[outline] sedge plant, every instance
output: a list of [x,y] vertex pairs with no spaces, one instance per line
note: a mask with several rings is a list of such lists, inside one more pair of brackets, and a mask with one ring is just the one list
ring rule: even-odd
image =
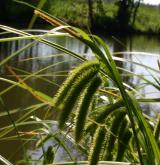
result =
[[[75,68],[64,82],[59,88],[56,94],[52,97],[29,86],[26,82],[26,80],[37,75],[42,71],[52,66],[45,68],[34,73],[29,73],[23,70],[19,70],[20,72],[29,74],[23,79],[16,74],[17,68],[6,66],[10,73],[15,77],[17,81],[11,80],[6,78],[0,77],[0,81],[1,81],[11,84],[9,87],[0,93],[2,95],[17,86],[27,91],[41,103],[24,109],[25,115],[10,125],[1,129],[0,137],[3,137],[16,128],[17,130],[20,125],[31,124],[36,125],[41,124],[39,128],[32,130],[35,132],[34,137],[41,134],[40,138],[36,144],[37,148],[42,147],[48,139],[54,139],[57,143],[57,145],[61,145],[69,155],[71,162],[58,163],[54,163],[54,159],[56,152],[55,146],[49,146],[46,151],[43,149],[43,164],[75,164],[74,159],[71,154],[64,141],[59,138],[59,134],[63,134],[66,138],[71,139],[73,144],[78,146],[87,157],[87,161],[81,161],[75,162],[80,165],[85,164],[92,165],[103,164],[107,165],[114,164],[128,165],[137,163],[142,165],[146,164],[151,165],[156,165],[160,164],[160,150],[159,146],[160,142],[160,116],[157,120],[153,121],[152,118],[144,114],[140,106],[140,102],[160,102],[159,98],[155,99],[136,98],[137,90],[132,87],[129,87],[124,83],[119,71],[122,68],[118,68],[106,44],[98,36],[85,34],[85,32],[77,28],[68,25],[39,9],[35,10],[35,14],[39,16],[51,24],[58,27],[42,35],[33,35],[27,32],[2,25],[0,25],[0,29],[17,34],[21,37],[7,38],[0,39],[1,42],[31,38],[34,40],[24,47],[13,53],[0,62],[1,68],[10,60],[35,44],[40,42],[49,46],[57,49],[81,61],[81,63]],[[79,40],[91,49],[94,56],[95,56],[95,60],[88,60],[79,54],[72,51],[47,39],[48,35],[50,37],[64,36],[73,37]],[[46,120],[42,120],[32,115],[33,122],[30,121],[30,117],[33,111],[34,111],[44,106],[49,106],[50,111],[56,109],[59,113],[59,117],[58,122],[51,119]],[[158,90],[160,90],[160,87],[158,81],[154,83],[141,76],[138,77]],[[57,123],[59,130],[55,133],[52,132],[50,124],[54,123]],[[105,102],[101,99],[103,95],[109,100]],[[150,70],[155,70],[144,65],[142,66]],[[56,33],[60,30],[66,31],[64,33]],[[42,80],[47,81],[46,78],[39,76]],[[15,113],[19,110],[14,110],[10,112]],[[133,76],[135,74],[130,71],[130,75]],[[160,73],[157,69],[156,72]]]

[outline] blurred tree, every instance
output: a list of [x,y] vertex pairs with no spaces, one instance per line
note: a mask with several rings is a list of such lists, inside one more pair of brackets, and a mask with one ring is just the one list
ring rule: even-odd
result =
[[11,3],[11,0],[1,0],[0,10],[0,14],[1,18],[0,16],[0,22],[3,22],[8,21],[9,18],[9,14],[7,12],[11,6],[10,7]]
[[100,14],[101,15],[105,15],[105,12],[103,4],[103,0],[97,0],[97,5],[98,11]]
[[136,17],[137,12],[140,5],[141,0],[118,0],[116,3],[118,7],[118,11],[116,16],[116,20],[118,21],[120,28],[120,29],[126,31],[124,30],[128,29],[129,26],[132,21],[132,25],[134,24]]
[[136,18],[139,7],[140,7],[141,1],[142,1],[144,0],[139,0],[135,2],[135,8],[134,6],[135,10],[134,8],[133,16],[132,25],[134,25]]
[[[33,11],[32,9],[26,6],[21,6],[23,5],[13,2],[15,1],[9,0],[1,0],[0,11],[0,16],[1,14],[0,21],[3,22],[7,23],[12,22],[16,23],[19,22],[25,22],[27,18],[28,21],[32,15]],[[35,1],[34,2],[36,5],[36,1],[38,2],[37,0]],[[29,3],[29,0],[28,1]]]
[[94,21],[93,18],[93,0],[88,0],[88,23],[90,28],[92,29],[93,27],[94,22],[92,21]]
[[[28,24],[33,15],[33,9],[27,6],[17,3],[12,0],[1,0],[0,11],[0,23],[5,23],[7,25],[12,25],[21,26],[21,28],[25,28]],[[40,0],[32,0],[34,1],[28,0],[23,0],[23,1],[35,6],[37,6],[39,4]],[[48,0],[47,1],[48,3]]]
[[121,30],[126,30],[128,28],[131,16],[131,14],[133,9],[134,3],[133,1],[135,0],[120,0],[116,3],[118,7],[118,11],[116,17],[116,18],[119,24]]
[[105,16],[105,12],[103,4],[103,0],[88,0],[88,23],[90,28],[93,29],[93,27],[95,24],[94,16],[94,12],[93,8],[94,2],[95,2],[97,6],[97,10],[99,15],[104,17]]

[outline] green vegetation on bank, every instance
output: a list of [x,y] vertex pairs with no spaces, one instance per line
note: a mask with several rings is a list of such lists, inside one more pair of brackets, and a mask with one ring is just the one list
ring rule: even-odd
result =
[[[63,0],[59,1],[54,1],[51,5],[48,12],[58,18],[62,19],[70,24],[78,26],[82,28],[87,27],[88,25],[88,5],[86,2],[82,1],[75,1],[71,0],[65,1],[66,0]],[[133,32],[152,33],[160,33],[160,18],[159,20],[160,12],[160,8],[157,6],[152,6],[141,4],[137,12],[136,19],[134,25],[131,25],[129,29],[128,30]],[[118,23],[115,18],[116,14],[118,10],[118,6],[114,3],[104,2],[103,5],[104,13],[101,11],[96,3],[93,4],[93,8],[94,20],[95,21],[94,26],[95,30],[97,31],[100,29],[106,31],[106,30],[110,32],[116,32],[120,30],[118,28],[117,30],[118,24]]]
[[152,6],[141,5],[139,10],[137,16],[135,23],[134,29],[135,27],[135,29],[143,32],[160,33],[160,18],[159,20],[160,12],[160,7]]
[[[127,33],[130,32],[151,33],[155,34],[160,33],[160,21],[159,17],[160,13],[160,6],[151,6],[138,3],[142,0],[137,1],[133,0],[128,0],[124,1],[116,0],[111,1],[107,0],[96,0],[92,1],[88,0],[58,0],[43,0],[43,10],[60,19],[68,23],[68,24],[77,26],[81,28],[85,29],[89,28],[97,32],[105,32],[109,33],[110,32],[114,33],[123,32]],[[13,24],[22,26],[20,28],[26,28],[31,20],[33,14],[33,10],[29,7],[24,5],[22,7],[13,0],[1,0],[0,13],[1,17],[0,20],[1,24],[13,25]],[[36,7],[40,6],[38,0],[31,2],[28,0],[23,0],[23,2],[30,3]],[[45,23],[42,20],[38,19],[36,24],[39,26]],[[126,3],[125,5],[121,3]],[[91,3],[89,6],[89,2]]]

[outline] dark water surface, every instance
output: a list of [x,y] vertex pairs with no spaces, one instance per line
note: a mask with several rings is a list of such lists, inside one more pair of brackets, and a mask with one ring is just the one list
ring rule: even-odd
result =
[[[37,73],[33,76],[32,76],[25,81],[28,85],[35,89],[45,93],[50,96],[53,96],[58,87],[63,81],[66,77],[66,73],[68,73],[69,69],[74,68],[80,61],[68,55],[62,55],[63,53],[55,49],[41,43],[39,43],[16,56],[7,62],[7,66],[12,66],[12,70],[14,70],[20,79],[24,78],[31,73]],[[117,52],[116,57],[122,57],[129,61],[133,61],[141,63],[151,67],[155,69],[158,69],[157,61],[160,55],[160,38],[153,36],[136,36],[121,38],[123,37],[110,37],[105,38],[106,44],[108,45],[111,52]],[[5,82],[0,81],[0,94],[4,102],[6,108],[10,110],[18,108],[23,109],[28,106],[34,104],[39,102],[34,98],[32,94],[18,87],[15,87],[7,92],[3,92],[11,85]],[[23,154],[21,147],[20,149],[21,142],[14,140],[4,140],[0,137],[0,154],[13,162],[22,158]],[[88,59],[92,59],[93,57],[91,53],[91,50],[80,42],[74,39],[65,37],[60,37],[58,38],[50,39],[56,43],[61,45],[88,58]],[[19,41],[15,41],[11,42],[0,43],[0,62],[8,56],[24,46],[30,42],[30,40],[23,40]],[[158,73],[154,73],[134,64],[130,62],[116,62],[119,67],[123,67],[124,69],[128,69],[133,72],[140,75],[144,75],[150,80],[154,79],[149,75],[159,76]],[[142,95],[149,98],[151,97],[160,98],[160,93],[150,86],[146,86],[141,92]],[[145,111],[153,116],[158,112],[159,114],[159,104],[152,104],[142,105]],[[15,80],[15,78],[11,72],[5,64],[0,69],[0,73],[1,77],[10,79]],[[122,70],[123,80],[128,84],[133,85],[141,83],[139,79],[136,77],[131,78],[126,76]],[[1,128],[12,123],[8,116],[1,117]],[[34,142],[30,144],[26,144],[27,149],[26,153],[31,156]],[[45,114],[43,109],[40,111],[36,112],[40,118]],[[17,114],[12,116],[16,120],[23,114]],[[7,110],[0,106],[0,112],[4,112]],[[140,53],[121,53],[124,52],[131,52],[138,52]],[[43,79],[38,78],[43,75]],[[52,115],[53,119],[57,116]],[[38,155],[32,155],[34,158]],[[60,150],[59,155],[63,152]],[[58,155],[56,160],[59,161]],[[29,128],[25,128],[26,130]]]

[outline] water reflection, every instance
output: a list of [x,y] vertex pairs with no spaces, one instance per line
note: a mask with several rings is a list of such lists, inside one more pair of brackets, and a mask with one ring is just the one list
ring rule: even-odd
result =
[[[120,57],[130,62],[116,62],[118,66],[130,71],[136,74],[136,75],[143,76],[149,80],[150,81],[155,82],[153,76],[158,77],[160,77],[159,73],[155,72],[152,71],[141,66],[137,65],[131,62],[138,62],[137,63],[146,65],[147,67],[151,67],[155,69],[159,70],[157,62],[158,58],[159,60],[160,49],[159,44],[160,46],[160,41],[158,37],[152,36],[149,37],[145,36],[129,36],[125,38],[119,37],[113,37],[113,40],[111,40],[107,41],[113,44],[110,44],[110,50],[113,52],[121,52],[123,53],[118,53],[116,56]],[[160,96],[159,91],[157,90],[152,86],[148,85],[145,87],[141,89],[138,88],[140,88],[145,85],[145,81],[144,81],[136,76],[130,77],[131,76],[126,76],[126,72],[123,70],[124,71],[120,71],[122,75],[124,74],[125,76],[122,77],[123,81],[128,84],[135,87],[139,90],[140,96],[148,98],[159,98]],[[160,106],[159,103],[149,104],[146,103],[141,105],[145,113],[155,116],[159,111]],[[129,53],[131,52],[137,52],[135,53]]]
[[[113,42],[113,52],[115,53],[119,53],[114,55],[115,56],[121,58],[123,58],[127,60],[132,61],[132,54],[128,54],[127,57],[124,53],[123,55],[123,52],[132,52],[132,37],[130,36],[127,38],[123,38],[115,37],[117,38],[113,37],[113,38],[115,42]],[[128,74],[123,70],[119,70],[119,72],[120,72],[122,76],[123,82],[129,84],[127,85],[133,86],[133,78],[132,76],[128,76]],[[132,72],[134,72],[133,64],[132,63],[128,63],[121,61],[116,61],[116,65],[120,68],[124,68]]]
[[[26,81],[27,84],[35,89],[43,92],[50,96],[53,96],[58,87],[58,85],[62,83],[66,77],[66,73],[68,73],[69,69],[75,67],[80,61],[68,55],[64,54],[62,56],[62,52],[56,49],[50,47],[41,43],[38,43],[31,48],[26,50],[13,58],[7,62],[7,65],[11,66],[21,79],[22,78],[28,77]],[[130,36],[125,38],[119,37],[111,37],[106,39],[106,42],[111,52],[122,52],[114,56],[130,61],[133,61],[142,63],[152,67],[158,69],[157,61],[158,57],[156,56],[126,53],[121,53],[123,52],[140,51],[154,53],[158,55],[160,54],[160,41],[156,37],[134,36]],[[4,101],[7,105],[8,109],[18,108],[19,107],[22,109],[28,105],[37,103],[37,100],[29,93],[17,87],[15,87],[8,92],[4,93],[2,92],[10,86],[7,83],[0,81],[0,92],[2,97]],[[50,40],[80,54],[84,54],[88,59],[94,58],[91,54],[91,50],[80,42],[71,38],[66,37],[62,38],[58,37]],[[17,41],[2,43],[0,45],[0,62],[4,59],[27,44],[31,42],[31,40],[23,40],[21,41]],[[123,68],[140,75],[145,75],[148,79],[153,81],[153,79],[150,75],[151,73],[156,74],[132,63],[119,61],[116,61],[118,67]],[[7,147],[9,143],[12,143],[12,146],[20,146],[20,142],[12,142],[1,141],[0,143],[2,155],[8,158],[12,155],[11,160],[13,162],[22,158],[21,149],[13,156],[14,149],[13,150]],[[137,84],[143,84],[144,82],[136,77],[131,77],[127,75],[125,71],[121,70],[122,77],[124,82],[128,84],[133,86]],[[142,95],[148,97],[160,97],[160,94],[152,87],[147,85],[141,92]],[[159,104],[149,104],[147,105],[143,106],[143,110],[155,116],[155,112],[159,112]],[[0,69],[1,77],[9,78],[15,80],[14,76],[9,72],[7,68],[3,65]],[[10,120],[6,117],[1,120],[2,121],[1,126],[4,126],[10,124]],[[32,149],[32,145],[28,148],[28,153]],[[16,115],[18,116],[14,116],[16,120],[20,116]],[[43,75],[43,80],[38,76]],[[59,151],[59,154],[63,154],[63,151]],[[28,76],[32,72],[33,76]],[[3,110],[0,106],[0,110],[3,111]],[[58,160],[58,156],[56,159]]]
[[[41,43],[37,43],[37,44],[30,48],[22,52],[7,62],[7,65],[11,66],[14,71],[18,76],[20,78],[26,78],[25,82],[30,86],[35,89],[45,93],[50,96],[53,96],[58,87],[64,80],[69,70],[77,65],[80,61],[58,50]],[[33,96],[33,95],[18,87],[15,87],[7,92],[3,92],[11,86],[4,82],[0,81],[0,92],[3,99],[6,104],[8,109],[13,109],[18,108],[22,109],[30,105],[34,104],[38,102]],[[21,144],[19,141],[9,141],[11,142],[1,140],[0,144],[1,150],[2,155],[13,162],[14,162],[23,158],[22,148],[20,148]],[[11,42],[1,43],[0,48],[0,61],[1,61],[18,50],[22,48],[29,43],[33,41],[30,40],[24,40],[20,41],[15,41]],[[63,38],[55,38],[51,40],[54,42],[60,44],[65,47],[74,51],[75,52],[83,54],[89,52],[88,48],[84,45],[79,42],[72,39],[72,38],[69,39],[65,37]],[[7,78],[15,80],[14,76],[10,73],[5,65],[3,65],[0,70],[1,77]],[[1,127],[12,124],[8,117],[3,117],[2,120]],[[47,112],[46,109],[42,109],[38,116],[43,118],[43,111]],[[12,116],[16,121],[20,117],[21,113]],[[21,130],[25,129],[29,131],[29,129],[25,127],[18,129]],[[33,145],[29,146],[27,148],[33,149]],[[62,155],[62,151],[61,150],[57,152]],[[4,111],[1,106],[0,108],[1,112]],[[12,150],[9,146],[9,144],[12,144]],[[29,76],[32,72],[33,76]],[[17,150],[15,152],[15,148],[18,148]],[[54,119],[56,116],[54,113]],[[27,151],[30,152],[30,150]]]

